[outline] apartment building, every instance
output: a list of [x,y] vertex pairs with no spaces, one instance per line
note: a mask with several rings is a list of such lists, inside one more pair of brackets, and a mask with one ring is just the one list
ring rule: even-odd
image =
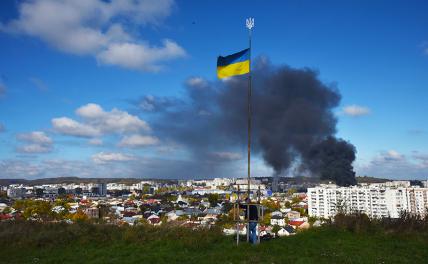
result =
[[[326,218],[332,217],[341,211],[346,213],[359,212],[365,213],[372,218],[390,217],[397,218],[405,211],[415,215],[423,216],[428,213],[428,188],[411,187],[406,184],[401,183],[399,184],[369,185],[363,186],[341,187],[332,184],[326,185],[322,185],[312,188],[308,188],[307,194],[308,200],[308,212],[310,216]],[[410,187],[394,187],[396,186],[408,186]]]

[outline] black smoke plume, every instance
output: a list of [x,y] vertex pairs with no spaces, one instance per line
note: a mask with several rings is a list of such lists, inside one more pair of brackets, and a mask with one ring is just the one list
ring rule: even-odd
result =
[[343,186],[355,185],[356,183],[355,173],[353,170],[352,163],[355,159],[355,153],[356,151],[353,145],[343,140],[329,136],[328,138],[312,147],[307,157],[305,157],[306,163],[310,168],[310,170],[316,172],[320,179],[325,180],[334,180],[338,185]]
[[[253,74],[252,121],[252,149],[256,155],[260,155],[267,164],[274,169],[276,175],[282,175],[292,167],[307,170],[313,175],[317,175],[325,179],[335,180],[339,184],[353,184],[355,179],[352,164],[355,158],[355,149],[350,143],[334,138],[337,120],[332,110],[339,105],[341,97],[334,84],[327,84],[319,80],[317,72],[309,68],[297,69],[286,66],[274,66],[264,58],[259,58],[254,65]],[[244,158],[247,139],[247,90],[248,80],[245,75],[224,81],[209,82],[200,78],[190,78],[186,84],[188,98],[182,101],[165,98],[146,97],[139,103],[147,109],[156,109],[152,124],[163,141],[179,142],[192,150],[194,158],[203,161],[216,158],[228,159],[236,156],[229,154],[238,151]],[[244,169],[241,176],[246,175]]]

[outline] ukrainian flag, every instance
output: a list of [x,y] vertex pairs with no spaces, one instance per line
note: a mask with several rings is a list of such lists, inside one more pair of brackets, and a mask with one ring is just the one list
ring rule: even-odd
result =
[[236,53],[228,56],[222,57],[224,56],[219,56],[217,60],[217,73],[219,79],[223,78],[239,75],[245,74],[250,72],[250,49],[246,49]]

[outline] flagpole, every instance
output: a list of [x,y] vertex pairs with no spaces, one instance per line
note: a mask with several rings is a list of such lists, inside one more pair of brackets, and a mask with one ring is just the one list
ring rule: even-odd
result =
[[252,116],[251,99],[252,95],[252,91],[251,60],[251,45],[252,29],[254,26],[254,18],[249,18],[247,19],[246,20],[246,27],[248,28],[249,32],[249,65],[248,86],[248,96],[247,100],[248,106],[248,147],[247,152],[248,150],[247,161],[248,175],[247,190],[247,194],[248,198],[250,198],[250,194],[251,172],[251,134]]

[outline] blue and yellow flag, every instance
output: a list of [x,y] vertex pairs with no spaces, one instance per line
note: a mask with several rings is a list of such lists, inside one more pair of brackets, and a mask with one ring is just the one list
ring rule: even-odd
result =
[[219,79],[223,78],[239,75],[245,74],[250,72],[250,53],[248,48],[239,52],[225,57],[219,56],[217,60],[217,73]]

